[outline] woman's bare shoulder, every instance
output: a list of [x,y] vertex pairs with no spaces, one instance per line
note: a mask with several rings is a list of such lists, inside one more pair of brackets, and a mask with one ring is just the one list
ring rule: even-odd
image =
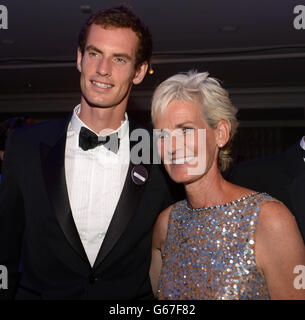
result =
[[282,251],[289,250],[293,247],[297,250],[297,248],[303,249],[304,244],[295,217],[283,203],[274,199],[266,202],[261,205],[256,232],[257,247],[260,247],[259,251],[269,252],[269,256],[273,252],[275,247]]
[[154,228],[153,239],[153,243],[155,247],[160,249],[164,246],[166,239],[168,226],[169,216],[172,209],[175,205],[174,203],[160,213],[155,224]]
[[260,209],[259,222],[260,228],[265,230],[274,234],[277,233],[281,233],[290,229],[293,228],[293,229],[297,227],[295,219],[293,215],[287,207],[281,202],[275,199],[271,199],[273,200],[263,203]]
[[167,230],[168,222],[170,213],[174,205],[174,203],[167,208],[162,211],[159,215],[156,222],[155,226],[155,230],[159,230],[159,232],[164,232],[164,229]]
[[294,216],[284,204],[274,199],[261,204],[256,233],[256,262],[258,267],[263,270],[267,283],[269,292],[272,299],[304,299],[304,294],[292,286],[294,279],[294,275],[292,271],[296,265],[304,265],[305,261],[305,249],[303,241]]

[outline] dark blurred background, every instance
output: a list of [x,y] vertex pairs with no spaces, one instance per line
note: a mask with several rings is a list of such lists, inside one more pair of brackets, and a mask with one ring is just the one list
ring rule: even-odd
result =
[[[295,30],[293,22],[297,15],[293,11],[295,6],[302,4],[301,1],[287,0],[179,0],[153,1],[132,0],[126,1],[150,28],[153,35],[154,49],[152,63],[153,75],[147,75],[143,83],[134,87],[128,108],[129,114],[143,124],[150,125],[150,106],[153,89],[163,80],[176,73],[196,69],[201,72],[208,71],[210,75],[221,80],[222,84],[230,93],[232,101],[239,109],[240,129],[235,141],[233,156],[237,162],[251,158],[279,152],[305,135],[305,29]],[[80,101],[79,76],[76,66],[77,37],[82,23],[89,17],[90,13],[100,8],[121,4],[124,1],[76,0],[29,1],[11,0],[4,0],[0,2],[8,8],[8,30],[0,29],[0,122],[10,117],[27,117],[37,122],[64,116]]]

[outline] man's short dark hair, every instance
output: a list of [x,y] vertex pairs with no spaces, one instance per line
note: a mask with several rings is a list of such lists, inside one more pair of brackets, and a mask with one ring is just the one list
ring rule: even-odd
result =
[[133,12],[129,7],[125,5],[121,5],[121,6],[100,10],[93,14],[85,23],[80,31],[78,44],[81,51],[82,55],[84,55],[85,48],[89,31],[92,24],[100,25],[105,28],[128,28],[133,30],[137,35],[139,39],[139,45],[136,52],[136,63],[135,67],[137,68],[144,62],[149,63],[152,53],[152,37],[150,32],[148,28]]

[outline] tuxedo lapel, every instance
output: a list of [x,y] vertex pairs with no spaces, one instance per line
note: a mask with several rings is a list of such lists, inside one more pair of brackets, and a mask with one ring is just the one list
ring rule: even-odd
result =
[[[132,171],[136,165],[130,162],[123,189],[119,200],[112,219],[99,252],[93,267],[95,268],[102,262],[112,249],[119,239],[123,233],[129,222],[135,214],[140,200],[143,192],[145,188],[146,183],[139,185],[134,182],[131,176],[132,175]],[[129,120],[129,128],[130,134],[136,127],[135,123]],[[138,141],[130,141],[130,151],[133,148]],[[142,165],[146,168],[148,175],[148,180],[149,178],[150,164]]]
[[69,201],[66,183],[64,162],[65,156],[65,151],[67,127],[70,120],[70,116],[61,123],[61,127],[54,143],[41,143],[40,147],[42,167],[46,189],[52,208],[61,228],[70,244],[78,253],[81,257],[89,263],[87,256],[81,242],[72,214]]

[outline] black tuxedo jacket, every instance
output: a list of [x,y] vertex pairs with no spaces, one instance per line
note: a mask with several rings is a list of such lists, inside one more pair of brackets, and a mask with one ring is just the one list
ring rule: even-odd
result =
[[[149,175],[144,185],[136,185],[131,178],[131,171],[134,165],[130,164],[123,190],[111,222],[93,267],[89,263],[74,222],[69,202],[65,178],[64,157],[67,127],[71,116],[64,119],[51,121],[18,130],[11,134],[7,142],[0,192],[0,264],[8,267],[8,290],[0,290],[0,297],[22,299],[142,299],[153,297],[148,273],[150,262],[152,229],[158,214],[173,202],[167,179],[159,165],[145,165]],[[18,272],[21,260],[22,275],[18,282]],[[130,132],[136,127],[130,121]],[[132,148],[135,143],[130,142]]]
[[305,163],[303,158],[305,158],[305,152],[300,146],[300,140],[294,145],[292,146],[280,155],[259,159],[249,161],[235,167],[231,171],[229,175],[229,180],[233,183],[240,185],[259,191],[266,192],[284,203],[290,210],[294,214],[304,241],[305,241]]

